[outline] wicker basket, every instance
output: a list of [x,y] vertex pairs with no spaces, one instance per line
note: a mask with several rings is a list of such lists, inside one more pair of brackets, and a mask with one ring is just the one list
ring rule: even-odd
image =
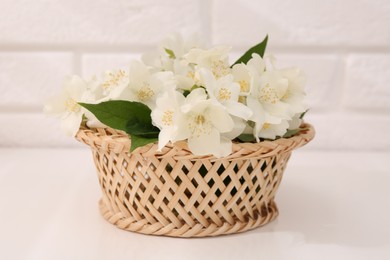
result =
[[266,224],[274,219],[279,214],[274,199],[276,191],[281,181],[284,170],[293,149],[304,145],[314,137],[314,129],[306,123],[305,130],[292,137],[258,143],[234,143],[232,154],[219,160],[211,156],[196,157],[190,153],[185,142],[180,142],[172,146],[167,146],[160,152],[156,152],[157,144],[150,144],[139,148],[133,153],[129,154],[130,139],[122,132],[111,129],[90,129],[82,127],[75,138],[91,147],[103,195],[100,204],[100,210],[105,219],[122,229],[147,234],[181,237],[194,237],[215,236],[246,231]]

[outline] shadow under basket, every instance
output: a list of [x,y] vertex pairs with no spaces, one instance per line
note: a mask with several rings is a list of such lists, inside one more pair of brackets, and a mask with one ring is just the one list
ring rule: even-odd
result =
[[129,153],[131,140],[125,133],[108,128],[90,129],[83,125],[75,138],[91,147],[103,195],[99,203],[101,213],[106,220],[122,229],[146,234],[179,237],[196,237],[215,236],[246,231],[266,224],[276,218],[278,211],[274,198],[292,150],[308,143],[315,135],[312,125],[304,124],[301,131],[292,137],[257,143],[234,143],[232,154],[226,157],[218,159],[212,156],[194,156],[188,149],[186,142],[180,142],[164,147],[161,152],[156,152],[158,144],[149,144]]

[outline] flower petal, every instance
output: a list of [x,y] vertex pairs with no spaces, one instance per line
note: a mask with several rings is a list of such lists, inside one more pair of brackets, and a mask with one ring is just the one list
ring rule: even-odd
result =
[[208,134],[204,134],[199,136],[191,136],[188,140],[188,145],[190,149],[193,154],[199,156],[213,154],[219,154],[220,139],[220,135],[218,131],[216,129],[212,129]]
[[86,110],[84,115],[87,119],[87,121],[86,123],[88,127],[93,128],[103,128],[107,127],[107,126],[99,121],[94,114],[93,115],[90,111]]
[[252,57],[247,63],[249,70],[253,71],[252,72],[252,73],[261,74],[265,71],[265,64],[264,60],[260,57],[260,55],[254,53],[253,55],[252,53]]
[[250,119],[252,121],[261,125],[264,123],[265,119],[265,112],[263,107],[256,99],[251,96],[248,96],[247,99],[247,103],[248,107],[252,110],[253,113]]
[[189,127],[189,123],[186,117],[181,115],[178,115],[177,119],[176,117],[176,122],[178,123],[174,124],[177,126],[176,134],[174,140],[171,141],[173,142],[183,140],[184,140],[191,136],[191,131]]
[[229,139],[225,137],[221,137],[219,149],[218,153],[214,153],[213,155],[218,158],[223,157],[225,157],[231,154],[232,152],[232,141]]
[[[234,126],[232,130],[230,132],[224,133],[223,132],[223,137],[226,137],[232,140],[241,134],[242,134],[246,127],[246,121],[241,118],[233,116],[232,117],[234,124]],[[252,134],[252,131],[251,132]]]
[[132,61],[130,64],[129,70],[130,80],[131,84],[134,84],[136,82],[142,83],[143,80],[149,78],[150,74],[150,73],[146,65],[145,66],[142,62],[136,61]]
[[212,123],[215,128],[217,128],[220,133],[223,133],[228,132],[232,130],[234,126],[234,123],[230,115],[225,111],[223,107],[213,105],[209,107],[207,112],[208,118]]
[[67,117],[63,118],[61,124],[61,128],[64,132],[66,135],[74,137],[77,133],[80,127],[80,125],[82,121],[82,117],[83,113],[81,112],[77,112],[79,113],[69,113]]
[[84,93],[87,89],[87,83],[80,77],[76,75],[69,77],[64,80],[64,85],[63,83],[64,90],[70,97],[76,101],[82,101],[81,99]]
[[278,136],[282,136],[286,133],[289,126],[287,120],[283,120],[278,124],[270,124],[267,128],[263,129],[262,128],[258,134],[259,137],[264,138],[270,139],[274,139]]
[[235,102],[229,101],[225,103],[226,109],[227,107],[227,112],[232,115],[248,120],[253,114],[252,110],[243,104],[238,102]]
[[160,131],[158,139],[158,151],[162,151],[161,150],[167,143],[173,139],[173,136],[174,132],[172,127],[165,127]]

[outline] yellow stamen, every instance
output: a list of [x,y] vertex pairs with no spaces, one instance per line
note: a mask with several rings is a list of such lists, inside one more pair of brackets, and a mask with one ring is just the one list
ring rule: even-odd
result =
[[225,88],[221,88],[219,91],[218,99],[222,101],[226,101],[231,99],[231,91]]
[[65,105],[66,110],[70,112],[78,112],[81,108],[80,106],[74,99],[70,98],[66,100],[64,105]]
[[275,89],[269,86],[271,85],[267,84],[266,86],[260,89],[260,93],[259,98],[260,102],[270,103],[275,104],[278,100],[279,102],[279,98],[277,94]]
[[221,60],[217,60],[212,62],[211,67],[212,72],[217,79],[222,77],[230,73],[229,69],[230,70],[229,66],[224,62]]
[[140,89],[138,90],[137,95],[139,100],[143,102],[147,101],[155,95],[154,91],[149,87],[149,84],[144,84],[144,86]]
[[210,122],[206,120],[206,118],[202,115],[198,115],[200,114],[193,116],[189,122],[189,126],[188,124],[189,129],[191,129],[192,136],[200,137],[202,135],[209,135],[211,132],[212,126]]
[[244,80],[242,80],[238,81],[238,82],[240,86],[240,91],[243,92],[249,92],[250,88],[249,90],[249,84],[248,82]]
[[109,90],[119,85],[121,80],[126,77],[127,77],[127,73],[123,70],[118,70],[116,73],[110,72],[106,74],[107,76],[107,78],[102,85],[101,85],[104,90]]
[[262,130],[266,130],[270,128],[271,125],[268,123],[264,123],[262,127]]
[[205,121],[205,119],[203,115],[197,115],[195,118],[195,123],[198,125],[200,125],[204,123]]
[[238,101],[241,103],[246,104],[247,97],[245,96],[239,96]]
[[167,126],[169,126],[173,125],[173,116],[174,112],[170,110],[166,110],[163,115],[162,120],[163,124]]

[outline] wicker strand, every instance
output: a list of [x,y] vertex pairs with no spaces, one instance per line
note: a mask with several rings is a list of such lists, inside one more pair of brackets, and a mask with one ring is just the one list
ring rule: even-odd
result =
[[177,237],[197,237],[214,236],[230,234],[244,232],[264,225],[275,219],[278,215],[278,210],[276,204],[272,201],[268,207],[269,212],[266,218],[259,217],[255,219],[250,218],[245,222],[240,222],[238,221],[233,224],[224,223],[221,227],[215,224],[211,224],[206,227],[199,223],[191,227],[184,225],[180,228],[176,228],[174,224],[167,225],[165,226],[160,223],[156,223],[153,225],[148,224],[147,222],[141,223],[135,219],[126,217],[121,213],[114,214],[107,208],[102,200],[99,203],[99,208],[102,215],[108,222],[124,230],[142,233],[152,235],[159,235]]
[[[234,143],[232,152],[229,156],[222,158],[228,160],[254,158],[261,158],[271,156],[280,153],[287,152],[302,146],[313,139],[315,133],[313,127],[307,123],[300,126],[304,129],[298,134],[289,138],[282,138],[272,141],[267,140],[259,143]],[[88,145],[93,149],[96,149],[104,151],[110,151],[114,153],[128,153],[131,145],[131,140],[124,132],[108,128],[89,129],[83,126],[78,133],[76,137],[78,140]],[[181,141],[174,144],[175,145],[170,144],[164,147],[161,152],[157,152],[157,143],[149,144],[139,148],[132,152],[133,154],[137,153],[142,155],[144,157],[156,156],[160,158],[165,157],[172,157],[178,160],[184,159],[199,160],[206,159],[219,160],[211,155],[207,156],[194,156],[189,150],[186,142]]]

